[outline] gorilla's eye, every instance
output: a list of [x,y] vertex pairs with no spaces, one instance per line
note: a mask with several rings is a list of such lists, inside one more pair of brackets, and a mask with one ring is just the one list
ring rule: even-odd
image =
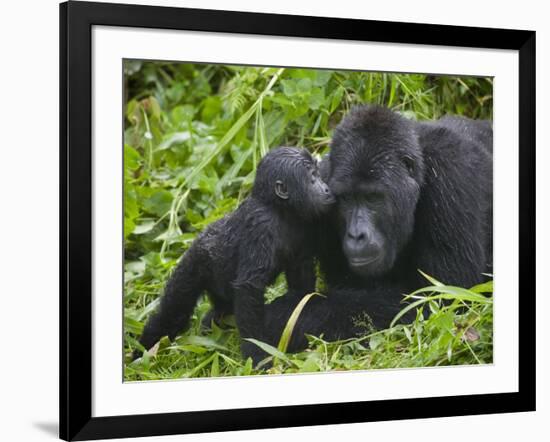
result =
[[403,162],[409,173],[412,174],[414,173],[415,166],[414,159],[408,156],[404,156],[406,157],[403,157]]
[[318,180],[320,180],[320,176],[318,170],[314,169],[311,173],[311,177],[312,183],[314,183]]
[[365,194],[365,196],[366,200],[370,203],[379,203],[383,201],[384,199],[384,194],[381,192],[369,192]]

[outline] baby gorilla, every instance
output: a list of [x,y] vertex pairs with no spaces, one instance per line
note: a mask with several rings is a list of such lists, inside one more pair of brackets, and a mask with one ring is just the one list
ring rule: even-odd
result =
[[[320,178],[317,163],[305,149],[281,147],[270,151],[260,162],[251,194],[235,211],[209,226],[198,237],[183,257],[167,283],[157,312],[150,317],[145,326],[140,342],[147,350],[164,335],[172,339],[187,326],[193,310],[201,293],[206,289],[214,307],[215,317],[234,313],[241,337],[264,341],[266,334],[264,328],[264,291],[284,270],[289,288],[306,293],[315,291],[315,276],[313,258],[313,248],[316,241],[314,223],[329,207],[335,200],[327,185]],[[243,340],[241,346],[244,358],[251,356],[255,364],[266,355],[253,343]]]

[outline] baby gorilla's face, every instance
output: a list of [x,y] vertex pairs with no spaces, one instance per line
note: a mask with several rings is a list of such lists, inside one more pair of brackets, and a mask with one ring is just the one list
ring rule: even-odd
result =
[[270,151],[259,164],[252,195],[266,203],[291,211],[297,217],[308,220],[312,220],[327,212],[333,203],[335,203],[335,199],[327,184],[321,178],[317,162],[307,150],[293,147],[280,147]]
[[306,198],[309,199],[309,205],[315,214],[322,214],[327,212],[331,205],[335,203],[335,198],[328,186],[321,178],[316,160],[311,159],[310,163],[306,168],[303,178],[304,182],[306,182]]

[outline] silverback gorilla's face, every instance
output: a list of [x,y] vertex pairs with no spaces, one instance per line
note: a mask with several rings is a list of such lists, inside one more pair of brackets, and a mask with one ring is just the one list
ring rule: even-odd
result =
[[337,220],[343,251],[352,271],[362,277],[381,276],[392,268],[398,254],[409,240],[414,227],[414,215],[420,192],[422,169],[422,160],[414,131],[406,120],[391,111],[362,107],[353,110],[340,124],[335,132],[331,148],[330,159],[329,186],[337,200]]

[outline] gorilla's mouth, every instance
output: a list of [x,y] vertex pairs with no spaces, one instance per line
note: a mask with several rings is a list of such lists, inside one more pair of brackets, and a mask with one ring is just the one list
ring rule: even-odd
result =
[[364,267],[370,264],[375,262],[379,259],[381,255],[376,255],[376,256],[364,258],[349,258],[349,260],[348,261],[351,267]]
[[325,195],[321,202],[324,205],[332,205],[336,203],[336,199],[332,194],[329,194]]

